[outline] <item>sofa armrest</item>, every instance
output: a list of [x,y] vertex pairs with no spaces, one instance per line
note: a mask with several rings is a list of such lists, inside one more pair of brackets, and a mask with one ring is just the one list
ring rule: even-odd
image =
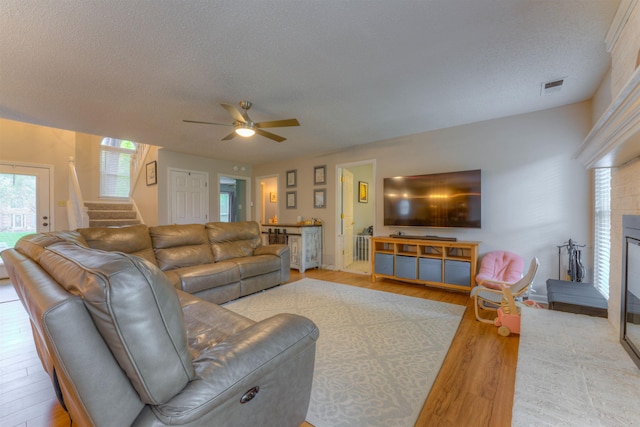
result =
[[289,250],[289,246],[285,244],[274,244],[270,245],[265,245],[259,246],[254,250],[254,255],[275,255],[281,257],[285,254],[289,255],[288,254]]
[[[309,403],[315,355],[315,343],[319,334],[317,327],[309,319],[293,314],[279,314],[248,327],[205,350],[193,360],[197,376],[177,395],[165,404],[152,407],[152,411],[143,414],[138,421],[145,425],[151,416],[167,424],[185,424],[197,421],[202,426],[209,420],[234,420],[234,425],[251,425],[252,419],[262,422],[273,421],[268,425],[282,426],[282,419],[273,418],[273,408],[278,407],[286,412],[294,413],[297,425],[304,421]],[[255,399],[244,404],[240,401],[242,396],[254,387],[260,387]],[[287,419],[292,420],[290,413]]]
[[289,280],[290,276],[290,250],[288,245],[284,244],[275,244],[271,245],[265,245],[259,246],[255,249],[254,254],[255,256],[262,255],[274,255],[279,257],[281,261],[280,278],[280,283],[285,283]]

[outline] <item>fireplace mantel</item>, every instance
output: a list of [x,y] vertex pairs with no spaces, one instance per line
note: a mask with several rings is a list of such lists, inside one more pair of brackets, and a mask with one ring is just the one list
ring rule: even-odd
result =
[[589,134],[574,157],[580,161],[589,168],[612,167],[620,166],[640,157],[640,68],[637,68],[625,86],[598,121]]

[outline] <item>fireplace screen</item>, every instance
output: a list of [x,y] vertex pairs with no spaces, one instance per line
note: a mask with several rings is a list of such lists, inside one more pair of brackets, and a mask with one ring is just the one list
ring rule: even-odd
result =
[[623,271],[622,304],[623,312],[621,318],[621,341],[624,347],[636,364],[640,367],[640,217],[636,216],[623,216],[624,239],[623,256]]

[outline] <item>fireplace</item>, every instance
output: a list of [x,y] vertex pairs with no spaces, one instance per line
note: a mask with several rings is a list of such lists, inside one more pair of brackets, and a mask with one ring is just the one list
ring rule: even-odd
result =
[[622,312],[621,320],[620,337],[621,343],[638,367],[640,368],[640,215],[623,215],[623,240],[621,308]]

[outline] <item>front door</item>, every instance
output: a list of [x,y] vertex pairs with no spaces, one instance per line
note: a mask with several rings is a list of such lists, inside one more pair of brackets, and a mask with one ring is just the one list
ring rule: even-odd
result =
[[[18,239],[24,235],[39,232],[46,232],[53,229],[51,216],[50,195],[51,168],[47,166],[29,165],[16,165],[8,163],[0,162],[0,251],[4,249],[14,247]],[[0,278],[8,277],[0,259]]]

